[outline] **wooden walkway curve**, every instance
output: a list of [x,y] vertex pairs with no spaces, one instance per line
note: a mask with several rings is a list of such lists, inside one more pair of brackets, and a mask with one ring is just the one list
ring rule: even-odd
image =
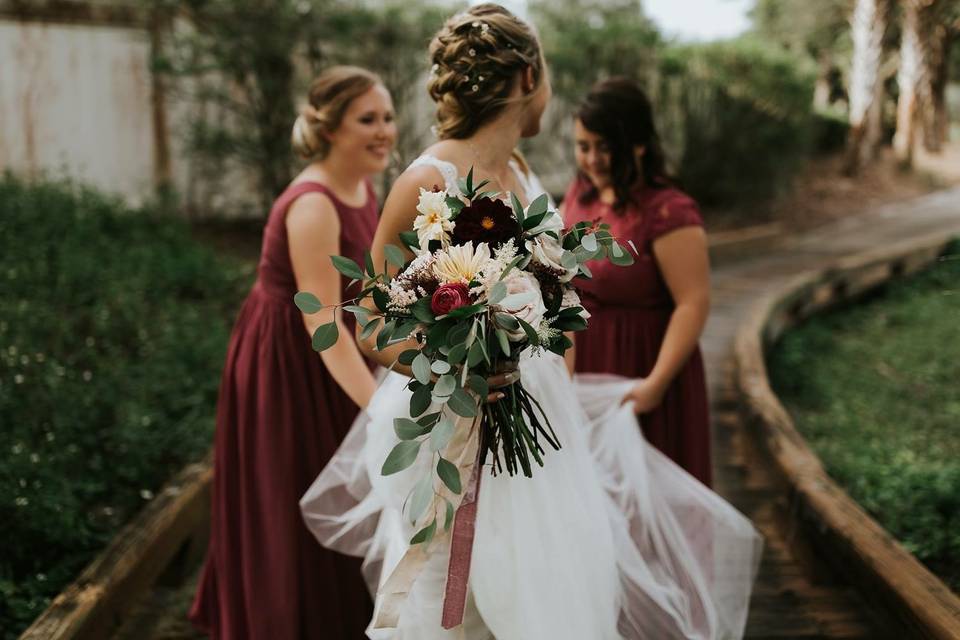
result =
[[[871,610],[868,604],[807,546],[799,532],[790,530],[787,497],[767,459],[740,417],[734,384],[733,339],[755,301],[802,273],[844,257],[888,244],[935,233],[960,233],[960,187],[879,208],[782,241],[751,256],[717,267],[713,280],[713,310],[702,343],[708,371],[713,412],[715,489],[754,521],[766,538],[766,547],[745,636],[751,640],[772,639],[810,640],[828,638],[893,639],[880,612]],[[185,622],[185,610],[192,595],[194,578],[175,585],[157,587],[134,608],[115,639],[187,640],[200,637]]]

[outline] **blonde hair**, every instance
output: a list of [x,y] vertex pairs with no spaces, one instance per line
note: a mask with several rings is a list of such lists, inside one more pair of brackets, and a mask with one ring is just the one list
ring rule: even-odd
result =
[[325,135],[335,131],[341,124],[345,111],[353,100],[373,87],[383,83],[377,75],[365,69],[353,66],[334,66],[321,73],[312,83],[308,93],[308,104],[304,107],[294,123],[291,138],[292,147],[299,156],[306,159],[322,159],[329,153],[330,144]]
[[506,107],[517,73],[529,66],[533,71],[535,81],[538,85],[543,75],[543,61],[539,41],[531,26],[501,6],[485,2],[450,18],[432,40],[429,52],[433,66],[428,88],[430,96],[437,104],[437,134],[439,138],[467,138]]

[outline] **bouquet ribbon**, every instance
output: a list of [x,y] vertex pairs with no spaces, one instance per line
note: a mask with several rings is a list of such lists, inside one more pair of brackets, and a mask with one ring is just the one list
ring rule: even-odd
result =
[[469,478],[460,496],[452,493],[441,483],[439,487],[440,497],[435,497],[431,508],[436,514],[444,497],[455,505],[456,511],[452,528],[434,537],[432,543],[421,543],[410,546],[386,581],[378,589],[373,628],[396,628],[402,608],[414,583],[425,565],[437,548],[436,543],[442,543],[449,535],[450,553],[442,614],[442,628],[451,629],[461,624],[464,617],[477,512],[477,500],[481,479],[479,419],[459,418],[456,423],[455,435],[444,451],[444,457],[454,463],[462,478]]

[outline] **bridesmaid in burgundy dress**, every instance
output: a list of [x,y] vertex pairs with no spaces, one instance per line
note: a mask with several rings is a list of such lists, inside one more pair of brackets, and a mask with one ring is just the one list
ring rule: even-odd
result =
[[210,546],[190,619],[214,638],[226,640],[355,640],[363,637],[373,609],[358,561],[322,548],[304,526],[298,502],[337,448],[360,408],[366,405],[375,390],[375,379],[354,341],[350,313],[336,319],[342,323],[339,342],[320,356],[310,348],[314,328],[333,319],[330,310],[304,317],[292,303],[297,290],[313,291],[325,304],[336,303],[353,294],[330,261],[330,255],[345,255],[361,263],[376,228],[378,205],[368,177],[386,168],[396,135],[391,97],[375,74],[353,67],[335,67],[322,74],[310,88],[309,104],[294,125],[293,145],[300,154],[313,160],[274,203],[265,227],[257,281],[242,307],[232,335],[221,385],[217,416]]
[[689,196],[670,185],[664,166],[664,160],[649,101],[638,84],[624,78],[611,78],[595,85],[576,114],[575,135],[578,174],[570,186],[562,203],[566,225],[598,219],[611,225],[611,231],[624,245],[631,240],[639,253],[633,266],[623,268],[604,262],[589,262],[595,278],[581,282],[585,306],[592,315],[587,331],[576,333],[576,372],[611,373],[640,379],[624,400],[633,402],[648,440],[708,487],[711,482],[710,432],[704,368],[698,344],[709,310],[709,269],[706,239],[697,205]]

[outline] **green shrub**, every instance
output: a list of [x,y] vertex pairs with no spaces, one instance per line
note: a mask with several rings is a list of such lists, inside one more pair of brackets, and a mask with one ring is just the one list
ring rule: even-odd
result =
[[28,184],[8,175],[0,179],[0,460],[0,519],[4,524],[5,547],[0,564],[0,629],[8,640],[18,634],[172,474],[210,447],[218,383],[231,321],[249,276],[193,242],[184,223],[148,209],[130,210],[103,195],[67,184]]
[[956,245],[947,258],[918,276],[892,284],[867,302],[819,315],[802,326],[788,332],[770,354],[771,381],[802,432],[834,478],[891,533],[956,590],[960,589],[960,386],[960,361],[957,357],[956,330],[960,309],[960,245]]
[[801,59],[777,47],[755,40],[746,38],[707,44],[666,47],[661,53],[660,76],[656,89],[660,126],[670,155],[677,161],[677,172],[683,186],[707,207],[718,207],[751,204],[769,198],[785,188],[803,161],[809,156],[812,132],[812,97],[815,77],[812,69]]

